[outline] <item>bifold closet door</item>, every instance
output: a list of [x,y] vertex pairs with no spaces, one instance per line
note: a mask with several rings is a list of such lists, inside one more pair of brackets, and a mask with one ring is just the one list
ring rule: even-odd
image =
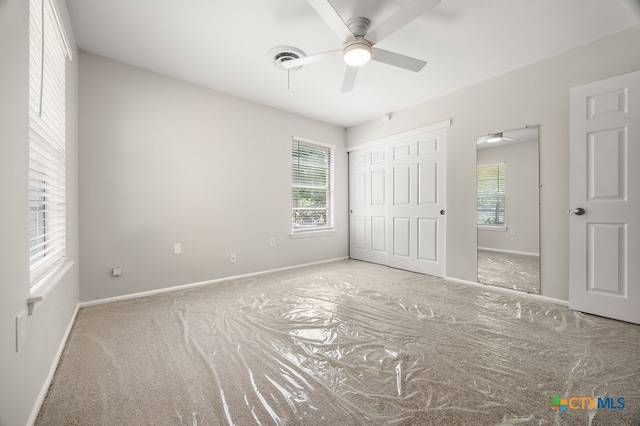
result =
[[386,187],[387,147],[383,144],[376,147],[353,151],[349,155],[350,209],[350,258],[387,265],[387,206]]
[[445,276],[446,227],[446,128],[439,130],[403,137],[372,147],[350,152],[350,256],[355,259],[362,260],[441,277]]
[[441,277],[445,275],[446,229],[446,128],[437,131],[409,137],[395,141],[389,146],[389,153],[387,189],[389,200],[387,214],[389,225],[387,231],[390,247],[387,265],[399,268]]

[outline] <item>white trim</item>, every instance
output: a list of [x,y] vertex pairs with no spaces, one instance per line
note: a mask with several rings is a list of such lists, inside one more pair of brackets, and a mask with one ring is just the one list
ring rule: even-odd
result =
[[482,167],[497,166],[504,165],[506,169],[506,161],[495,161],[497,162],[479,163],[475,166],[478,167]]
[[446,280],[465,285],[467,285],[492,291],[507,293],[514,296],[518,296],[532,299],[540,301],[549,302],[569,308],[569,302],[567,301],[537,294],[524,292],[506,288],[479,283],[450,277],[445,277]]
[[74,263],[74,261],[64,261],[48,273],[41,277],[36,284],[33,285],[30,290],[30,296],[27,300],[28,310],[28,314],[32,315],[35,303],[44,301],[51,292],[63,279]]
[[540,257],[540,254],[538,253],[525,252],[509,250],[483,247],[478,247],[478,250],[501,253],[510,254],[523,255],[525,256]]
[[443,121],[420,127],[405,131],[367,142],[347,147],[347,152],[366,148],[396,140],[398,139],[438,130],[451,126],[452,120],[448,119]]
[[478,230],[487,231],[498,231],[505,232],[507,231],[507,227],[503,225],[496,226],[484,225],[479,225],[481,224],[477,225]]
[[292,136],[292,140],[295,141],[312,144],[317,145],[335,150],[336,149],[336,145],[331,144],[314,140],[312,139],[294,136]]
[[234,276],[227,277],[194,283],[181,285],[160,289],[101,299],[80,303],[80,308],[95,306],[114,302],[134,299],[161,294],[184,290],[224,282],[276,272],[323,264],[349,259],[347,256],[337,258],[292,266],[279,268]]
[[328,236],[337,234],[337,230],[333,228],[331,229],[326,229],[311,231],[306,231],[290,232],[290,238],[295,239],[300,238],[315,237]]
[[26,425],[34,425],[48,391],[53,379],[63,352],[80,308],[80,304],[77,304],[73,314],[51,365],[46,379],[42,386],[36,402],[35,402]]

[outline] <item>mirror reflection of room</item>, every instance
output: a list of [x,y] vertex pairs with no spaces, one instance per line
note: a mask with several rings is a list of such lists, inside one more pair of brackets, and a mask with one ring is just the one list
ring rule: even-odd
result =
[[529,126],[524,128],[487,135],[477,138],[477,194],[478,282],[530,293],[540,294],[539,206],[539,165],[538,126]]

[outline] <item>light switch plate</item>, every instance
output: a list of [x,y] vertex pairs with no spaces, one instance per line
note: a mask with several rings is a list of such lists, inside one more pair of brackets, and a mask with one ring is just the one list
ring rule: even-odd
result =
[[174,255],[177,255],[182,253],[182,250],[181,243],[175,243],[173,247],[173,251]]

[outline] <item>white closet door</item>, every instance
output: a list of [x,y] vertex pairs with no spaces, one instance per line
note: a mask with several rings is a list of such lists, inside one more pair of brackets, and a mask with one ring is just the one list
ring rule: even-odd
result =
[[372,147],[351,151],[349,156],[350,208],[350,256],[354,259],[362,260],[441,277],[445,277],[446,226],[446,127],[409,136],[399,136]]
[[446,229],[446,128],[436,131],[408,137],[392,142],[389,147],[389,161],[387,186],[389,195],[388,212],[388,238],[390,245],[388,264],[390,266],[440,277],[445,277]]
[[572,309],[640,324],[640,71],[571,89],[570,190],[570,203],[573,213],[570,219],[570,287],[569,304]]
[[353,151],[349,155],[350,207],[350,257],[354,259],[387,265],[387,238],[386,231],[387,225],[386,164],[387,148],[382,144],[371,148]]

